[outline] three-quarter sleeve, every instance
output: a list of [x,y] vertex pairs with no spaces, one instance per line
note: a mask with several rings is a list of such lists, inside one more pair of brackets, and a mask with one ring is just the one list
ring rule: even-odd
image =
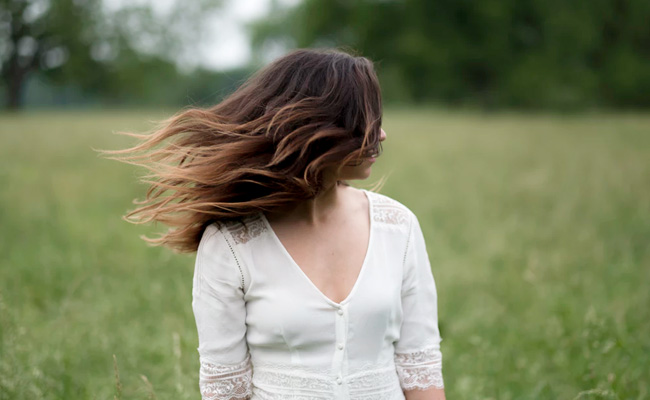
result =
[[199,384],[202,400],[238,400],[251,398],[251,388],[252,370],[246,338],[246,312],[242,281],[238,262],[224,233],[213,224],[205,229],[197,251],[192,292],[192,305],[197,327],[199,344],[198,348],[200,363]]
[[403,390],[419,389],[423,390],[431,387],[443,388],[442,363],[442,355],[440,349],[441,339],[438,326],[437,301],[437,294],[434,280],[423,234],[417,217],[411,212],[410,232],[404,259],[404,270],[401,293],[403,318],[399,338],[395,345],[395,363],[401,386]]

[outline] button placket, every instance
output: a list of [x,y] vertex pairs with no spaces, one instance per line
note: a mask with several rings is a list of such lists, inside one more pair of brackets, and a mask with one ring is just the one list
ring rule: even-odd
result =
[[332,367],[333,367],[334,379],[339,395],[345,397],[346,385],[344,385],[343,370],[345,351],[344,351],[347,338],[348,324],[347,311],[343,305],[337,305],[335,312],[336,317],[335,318],[336,322],[335,326],[336,332],[335,351],[334,351]]

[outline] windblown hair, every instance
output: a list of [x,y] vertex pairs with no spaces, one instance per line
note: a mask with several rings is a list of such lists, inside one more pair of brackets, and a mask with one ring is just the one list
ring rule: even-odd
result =
[[178,252],[195,252],[205,227],[211,224],[233,219],[242,221],[244,217],[260,211],[269,211],[317,196],[325,187],[324,170],[333,170],[337,177],[342,167],[362,162],[363,158],[381,153],[380,135],[382,108],[379,84],[371,60],[332,49],[298,49],[276,60],[250,77],[241,87],[218,104],[208,108],[188,108],[167,119],[150,134],[120,133],[140,140],[137,145],[127,149],[101,151],[110,158],[143,167],[152,172],[141,179],[150,186],[144,200],[133,200],[139,207],[125,215],[123,219],[134,223],[161,222],[171,227],[159,238],[142,238],[151,244],[168,246]]

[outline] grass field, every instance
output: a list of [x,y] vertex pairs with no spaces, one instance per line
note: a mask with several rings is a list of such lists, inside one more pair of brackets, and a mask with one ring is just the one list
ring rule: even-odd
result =
[[[365,188],[385,174],[388,178],[382,192],[408,205],[421,220],[438,288],[447,399],[650,399],[650,115],[591,114],[574,116],[470,113],[387,109],[384,118],[388,138],[371,180],[355,183]],[[163,228],[130,225],[119,218],[146,189],[135,180],[142,171],[97,156],[90,147],[116,149],[131,143],[129,138],[113,135],[111,131],[150,129],[148,121],[167,116],[161,112],[38,112],[0,117],[0,399],[199,399],[197,337],[190,305],[194,257],[147,245],[137,237]]]

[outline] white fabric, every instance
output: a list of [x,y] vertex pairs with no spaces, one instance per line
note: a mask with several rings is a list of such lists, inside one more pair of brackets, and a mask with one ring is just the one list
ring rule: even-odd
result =
[[369,246],[359,276],[348,297],[339,304],[327,298],[308,278],[287,252],[262,213],[247,217],[244,224],[231,222],[219,228],[214,224],[205,229],[197,254],[194,276],[192,304],[199,336],[200,376],[199,385],[203,399],[354,399],[391,400],[404,399],[403,390],[443,387],[436,289],[422,231],[417,218],[406,206],[384,195],[364,190],[369,200],[371,223]]

